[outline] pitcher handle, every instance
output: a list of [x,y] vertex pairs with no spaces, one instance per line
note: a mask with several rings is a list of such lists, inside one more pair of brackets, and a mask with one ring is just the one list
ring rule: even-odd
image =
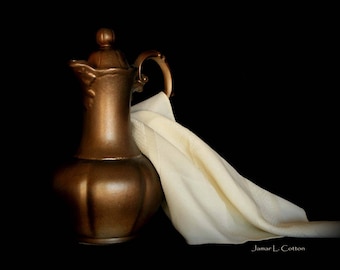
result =
[[170,98],[173,94],[173,82],[171,72],[165,56],[159,52],[155,50],[149,50],[141,53],[137,58],[134,63],[134,66],[139,69],[138,70],[137,80],[134,86],[134,91],[141,92],[143,89],[143,87],[148,80],[148,77],[143,74],[142,71],[142,66],[145,60],[151,59],[152,60],[156,62],[159,66],[162,72],[164,79],[164,91],[166,95]]

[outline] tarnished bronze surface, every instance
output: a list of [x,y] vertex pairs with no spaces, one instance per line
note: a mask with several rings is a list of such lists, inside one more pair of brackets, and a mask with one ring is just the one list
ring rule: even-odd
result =
[[72,60],[69,64],[83,85],[84,119],[82,135],[78,150],[71,163],[66,164],[55,173],[53,184],[54,189],[57,195],[70,211],[74,231],[80,243],[103,245],[127,241],[135,237],[142,228],[158,210],[163,199],[163,193],[157,172],[150,161],[141,153],[132,136],[130,117],[131,98],[134,91],[141,91],[148,78],[142,74],[142,66],[145,60],[150,59],[156,61],[163,72],[165,85],[164,90],[169,98],[172,93],[172,80],[170,70],[164,57],[158,51],[147,51],[140,54],[133,65],[129,65],[120,51],[114,48],[115,33],[110,29],[102,28],[97,31],[97,42],[101,48],[89,56],[88,61],[78,60]]

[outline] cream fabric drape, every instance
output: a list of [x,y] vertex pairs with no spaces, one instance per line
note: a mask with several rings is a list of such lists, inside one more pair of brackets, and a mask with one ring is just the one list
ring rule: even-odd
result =
[[308,237],[335,238],[340,237],[340,221],[309,221],[304,210],[298,206],[260,187],[241,175],[223,158],[196,135],[188,129],[176,122],[170,101],[163,91],[131,107],[131,118],[133,126],[133,134],[139,148],[152,162],[159,174],[165,197],[163,208],[174,226],[190,245],[214,243],[223,244],[239,244],[249,241],[255,241],[283,237]]

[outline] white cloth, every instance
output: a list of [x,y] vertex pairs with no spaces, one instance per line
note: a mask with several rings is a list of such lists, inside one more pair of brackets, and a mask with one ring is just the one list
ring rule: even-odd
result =
[[174,226],[190,245],[215,243],[222,244],[239,244],[249,241],[255,241],[283,237],[297,237],[336,238],[340,237],[340,221],[309,221],[304,210],[296,205],[258,186],[238,173],[230,164],[196,135],[188,129],[176,122],[170,101],[163,91],[154,96],[133,106],[131,110],[131,119],[133,126],[133,135],[139,148],[151,161],[159,174],[165,197],[165,201],[162,207]]

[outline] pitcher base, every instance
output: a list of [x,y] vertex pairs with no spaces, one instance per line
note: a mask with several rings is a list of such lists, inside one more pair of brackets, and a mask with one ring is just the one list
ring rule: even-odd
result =
[[106,245],[122,243],[129,241],[137,237],[135,236],[137,235],[134,235],[130,236],[123,237],[105,238],[82,238],[78,239],[78,243],[80,244],[87,245]]

